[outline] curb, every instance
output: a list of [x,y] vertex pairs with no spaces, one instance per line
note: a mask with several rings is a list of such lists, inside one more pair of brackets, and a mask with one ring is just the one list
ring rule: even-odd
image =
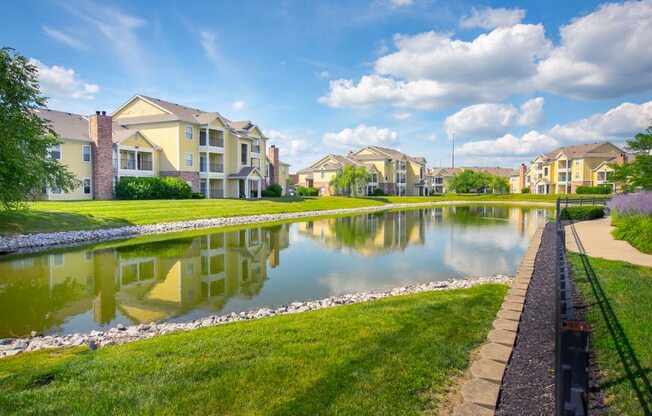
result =
[[461,389],[462,400],[453,412],[453,416],[488,415],[494,415],[498,401],[501,383],[506,367],[510,360],[517,334],[523,308],[525,304],[527,291],[534,269],[534,263],[541,241],[545,225],[541,225],[536,230],[520,264],[517,274],[492,325],[492,329],[487,336],[487,342],[481,347],[479,357],[471,363],[470,370],[471,378],[464,382]]

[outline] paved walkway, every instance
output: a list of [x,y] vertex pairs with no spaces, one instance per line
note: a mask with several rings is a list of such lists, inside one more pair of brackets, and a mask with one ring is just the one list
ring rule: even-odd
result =
[[580,252],[574,238],[572,227],[574,227],[585,251],[588,256],[628,262],[633,264],[652,267],[652,255],[642,253],[633,247],[628,242],[621,240],[617,240],[612,236],[611,231],[615,228],[610,225],[611,218],[607,217],[601,219],[589,221],[585,221],[566,226],[566,246],[568,250],[575,252]]

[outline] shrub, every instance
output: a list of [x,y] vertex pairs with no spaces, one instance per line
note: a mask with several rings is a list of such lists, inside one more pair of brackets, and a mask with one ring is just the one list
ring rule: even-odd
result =
[[141,177],[137,178],[131,177],[122,177],[116,185],[115,190],[116,198],[126,200],[168,199],[189,199],[193,197],[192,189],[183,179],[176,177]]
[[613,212],[616,212],[619,216],[634,215],[652,215],[652,192],[639,192],[637,193],[616,195],[607,203],[607,207]]
[[590,220],[598,218],[602,218],[604,215],[604,211],[603,207],[599,206],[582,206],[578,207],[568,207],[561,210],[560,216],[561,220],[568,220],[581,221]]
[[[270,191],[268,196],[271,197],[281,197],[283,191],[281,185],[280,185],[276,183],[272,183],[267,187],[266,191]],[[262,196],[265,196],[264,192]]]
[[377,188],[370,194],[373,196],[384,196],[386,195],[384,191],[382,189],[378,188]]
[[612,193],[612,188],[608,186],[593,186],[595,187],[587,186],[578,186],[576,189],[576,193],[579,194],[608,194]]
[[270,198],[274,198],[279,196],[272,190],[268,189],[262,190],[261,195],[263,197]]
[[521,193],[525,194],[529,194],[531,191],[529,187],[524,187],[521,189]]
[[193,192],[192,195],[192,199],[205,199],[205,195],[202,193],[197,192]]
[[308,189],[308,193],[307,196],[318,196],[319,194],[319,189],[318,189],[314,187],[306,188]]
[[317,188],[313,187],[308,188],[302,186],[298,186],[296,189],[296,194],[299,196],[317,196],[319,195],[319,191]]
[[628,241],[635,248],[644,253],[652,254],[652,215],[621,216],[617,214],[612,214],[612,223],[615,227],[613,235],[616,239]]

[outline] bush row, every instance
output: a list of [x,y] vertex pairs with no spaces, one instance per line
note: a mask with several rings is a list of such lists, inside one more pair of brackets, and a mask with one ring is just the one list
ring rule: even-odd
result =
[[560,216],[561,220],[566,220],[581,221],[590,220],[598,218],[602,218],[604,215],[604,211],[603,207],[599,206],[582,206],[578,207],[568,207],[561,210]]
[[579,194],[595,194],[593,195],[602,194],[608,194],[612,193],[612,188],[609,186],[578,186],[576,189],[576,193]]
[[296,187],[296,194],[299,196],[317,196],[319,195],[319,191],[317,188],[313,187],[309,187],[309,188],[301,186]]
[[[188,199],[193,198],[193,193],[190,186],[183,180],[177,177],[122,177],[116,185],[115,190],[116,198],[124,200],[174,199]],[[201,196],[198,193],[196,197]]]
[[612,223],[615,227],[613,234],[616,239],[628,241],[635,248],[644,253],[652,254],[652,215],[636,215],[622,216],[612,211]]

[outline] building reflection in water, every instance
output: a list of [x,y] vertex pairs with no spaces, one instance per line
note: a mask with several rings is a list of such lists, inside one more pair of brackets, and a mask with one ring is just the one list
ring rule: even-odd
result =
[[[259,296],[271,270],[281,266],[281,252],[290,247],[290,229],[294,227],[299,236],[307,237],[329,252],[377,258],[390,253],[399,253],[408,261],[415,259],[424,264],[421,276],[442,265],[466,273],[473,262],[459,256],[484,258],[469,250],[482,246],[491,250],[515,244],[526,244],[536,228],[539,218],[545,218],[546,210],[471,205],[367,214],[264,227],[259,227],[144,243],[127,242],[124,246],[100,249],[75,249],[9,258],[0,262],[0,337],[23,336],[34,330],[48,333],[86,331],[109,325],[142,323],[179,318],[187,319],[221,311],[229,301],[246,301]],[[335,268],[333,260],[321,260],[325,255],[316,251],[308,255],[296,246],[293,254],[288,253],[290,262],[278,277],[291,286],[303,285],[300,297],[307,299],[323,295],[316,289],[319,279]],[[427,258],[447,256],[451,258],[429,264],[420,257],[402,255],[410,245],[428,251]],[[369,286],[388,277],[368,263],[355,263],[370,274]],[[444,242],[430,232],[447,233],[450,226],[450,242]],[[426,244],[426,236],[438,245],[432,250]],[[509,234],[497,230],[509,223]],[[301,271],[301,264],[314,266]],[[278,292],[275,301],[284,301]],[[506,246],[500,247],[502,237]],[[498,263],[497,253],[492,260]],[[514,239],[514,231],[521,237]]]

